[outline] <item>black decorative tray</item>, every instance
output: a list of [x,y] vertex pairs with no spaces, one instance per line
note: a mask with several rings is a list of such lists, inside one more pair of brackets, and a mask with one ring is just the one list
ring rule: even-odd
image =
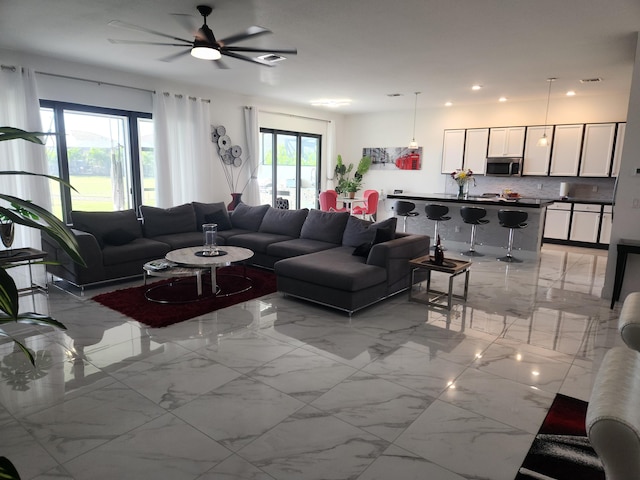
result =
[[433,257],[431,257],[427,260],[425,260],[421,263],[437,266],[441,266],[447,268],[455,268],[457,264],[455,262],[445,259],[443,261],[441,265],[436,264]]
[[199,251],[195,252],[195,256],[209,258],[218,257],[222,256],[227,255],[227,252],[222,250],[218,250],[218,251],[214,253],[210,253],[206,251]]

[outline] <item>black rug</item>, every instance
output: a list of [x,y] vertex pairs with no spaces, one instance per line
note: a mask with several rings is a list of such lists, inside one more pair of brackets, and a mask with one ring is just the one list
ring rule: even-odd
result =
[[558,394],[555,399],[517,475],[515,480],[605,480],[604,472],[601,464],[586,435],[585,422],[587,407],[587,402]]

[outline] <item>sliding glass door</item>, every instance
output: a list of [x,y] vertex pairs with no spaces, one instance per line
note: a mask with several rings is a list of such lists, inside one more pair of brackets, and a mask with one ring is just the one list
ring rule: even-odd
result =
[[321,135],[291,132],[268,129],[261,129],[260,146],[260,165],[258,171],[258,180],[260,187],[260,203],[274,205],[276,198],[280,197],[288,200],[290,209],[317,207],[317,187],[319,183]]

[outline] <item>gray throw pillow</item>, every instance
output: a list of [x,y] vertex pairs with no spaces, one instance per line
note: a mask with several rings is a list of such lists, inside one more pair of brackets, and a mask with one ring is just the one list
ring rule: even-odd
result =
[[312,209],[309,212],[301,230],[300,238],[328,242],[328,243],[341,244],[345,228],[350,215],[348,212],[328,212]]
[[[229,216],[226,212],[217,211],[212,213],[206,214],[204,217],[204,224],[210,224],[212,223],[217,225],[217,231],[223,231],[232,229],[232,225]],[[200,226],[200,230],[202,230],[202,226]]]
[[270,206],[271,205],[249,206],[243,203],[239,203],[235,208],[230,215],[233,228],[248,230],[255,232],[259,230],[262,220]]
[[[373,241],[356,246],[353,255],[357,256],[368,257],[370,251],[374,245],[395,239],[395,234],[397,223],[397,217],[393,217],[389,219],[370,226],[370,228],[374,233]],[[377,228],[373,228],[376,226],[377,224]]]
[[397,218],[393,217],[377,223],[373,223],[353,216],[350,216],[345,229],[342,241],[342,245],[356,247],[365,244],[370,244],[374,241],[377,230],[382,229],[389,232],[390,239],[395,238],[395,231],[397,223]]
[[128,210],[108,212],[97,212],[71,211],[71,218],[72,224],[75,229],[90,233],[95,237],[101,248],[104,247],[105,241],[104,237],[115,231],[120,231],[120,240],[126,235],[135,239],[142,237],[142,232],[141,227],[134,210],[130,209]]
[[146,206],[141,206],[140,211],[143,218],[143,230],[146,238],[179,233],[193,232],[197,231],[195,211],[191,204],[185,204],[165,209],[156,207]]
[[[219,223],[219,228],[221,224],[229,224],[228,230],[231,228],[229,215],[226,206],[223,202],[211,203],[194,202],[192,204],[196,217],[196,224],[198,231],[202,231],[202,225],[205,223]],[[227,218],[223,220],[221,216],[216,217],[219,221],[210,221],[205,218],[210,215],[217,213]]]
[[291,210],[278,209],[270,207],[267,211],[260,226],[260,232],[284,235],[296,238],[300,236],[301,229],[307,217],[309,209]]

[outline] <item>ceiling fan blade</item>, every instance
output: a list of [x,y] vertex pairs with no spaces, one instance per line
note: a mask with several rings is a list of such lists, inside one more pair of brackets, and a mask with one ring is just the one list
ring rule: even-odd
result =
[[249,38],[254,38],[260,35],[271,33],[271,31],[263,27],[257,26],[252,26],[243,32],[238,33],[230,36],[217,42],[221,45],[230,45]]
[[230,68],[223,60],[219,59],[218,60],[214,60],[210,61],[214,64],[214,66],[220,69],[228,69]]
[[263,53],[286,54],[297,54],[297,49],[293,48],[294,49],[275,49],[263,48],[241,47],[226,47],[226,46],[222,48],[227,51],[236,52],[248,52]]
[[183,42],[188,44],[192,44],[192,40],[187,40],[160,32],[124,22],[117,20],[115,20],[108,23],[109,26],[148,33],[166,38]]
[[190,48],[167,56],[159,59],[159,61],[167,62],[171,62],[179,58],[190,54],[191,49]]
[[109,39],[107,40],[111,43],[118,44],[126,44],[149,45],[172,46],[192,47],[192,43],[186,43],[178,44],[174,43],[158,42],[139,41],[133,40]]
[[271,64],[256,58],[246,56],[231,52],[225,49],[221,49],[221,54],[234,58],[250,62],[255,63],[268,67],[272,67],[275,66]]
[[196,38],[199,32],[199,27],[196,20],[194,16],[187,14],[183,14],[175,13],[171,14],[178,23],[185,28],[186,31]]

